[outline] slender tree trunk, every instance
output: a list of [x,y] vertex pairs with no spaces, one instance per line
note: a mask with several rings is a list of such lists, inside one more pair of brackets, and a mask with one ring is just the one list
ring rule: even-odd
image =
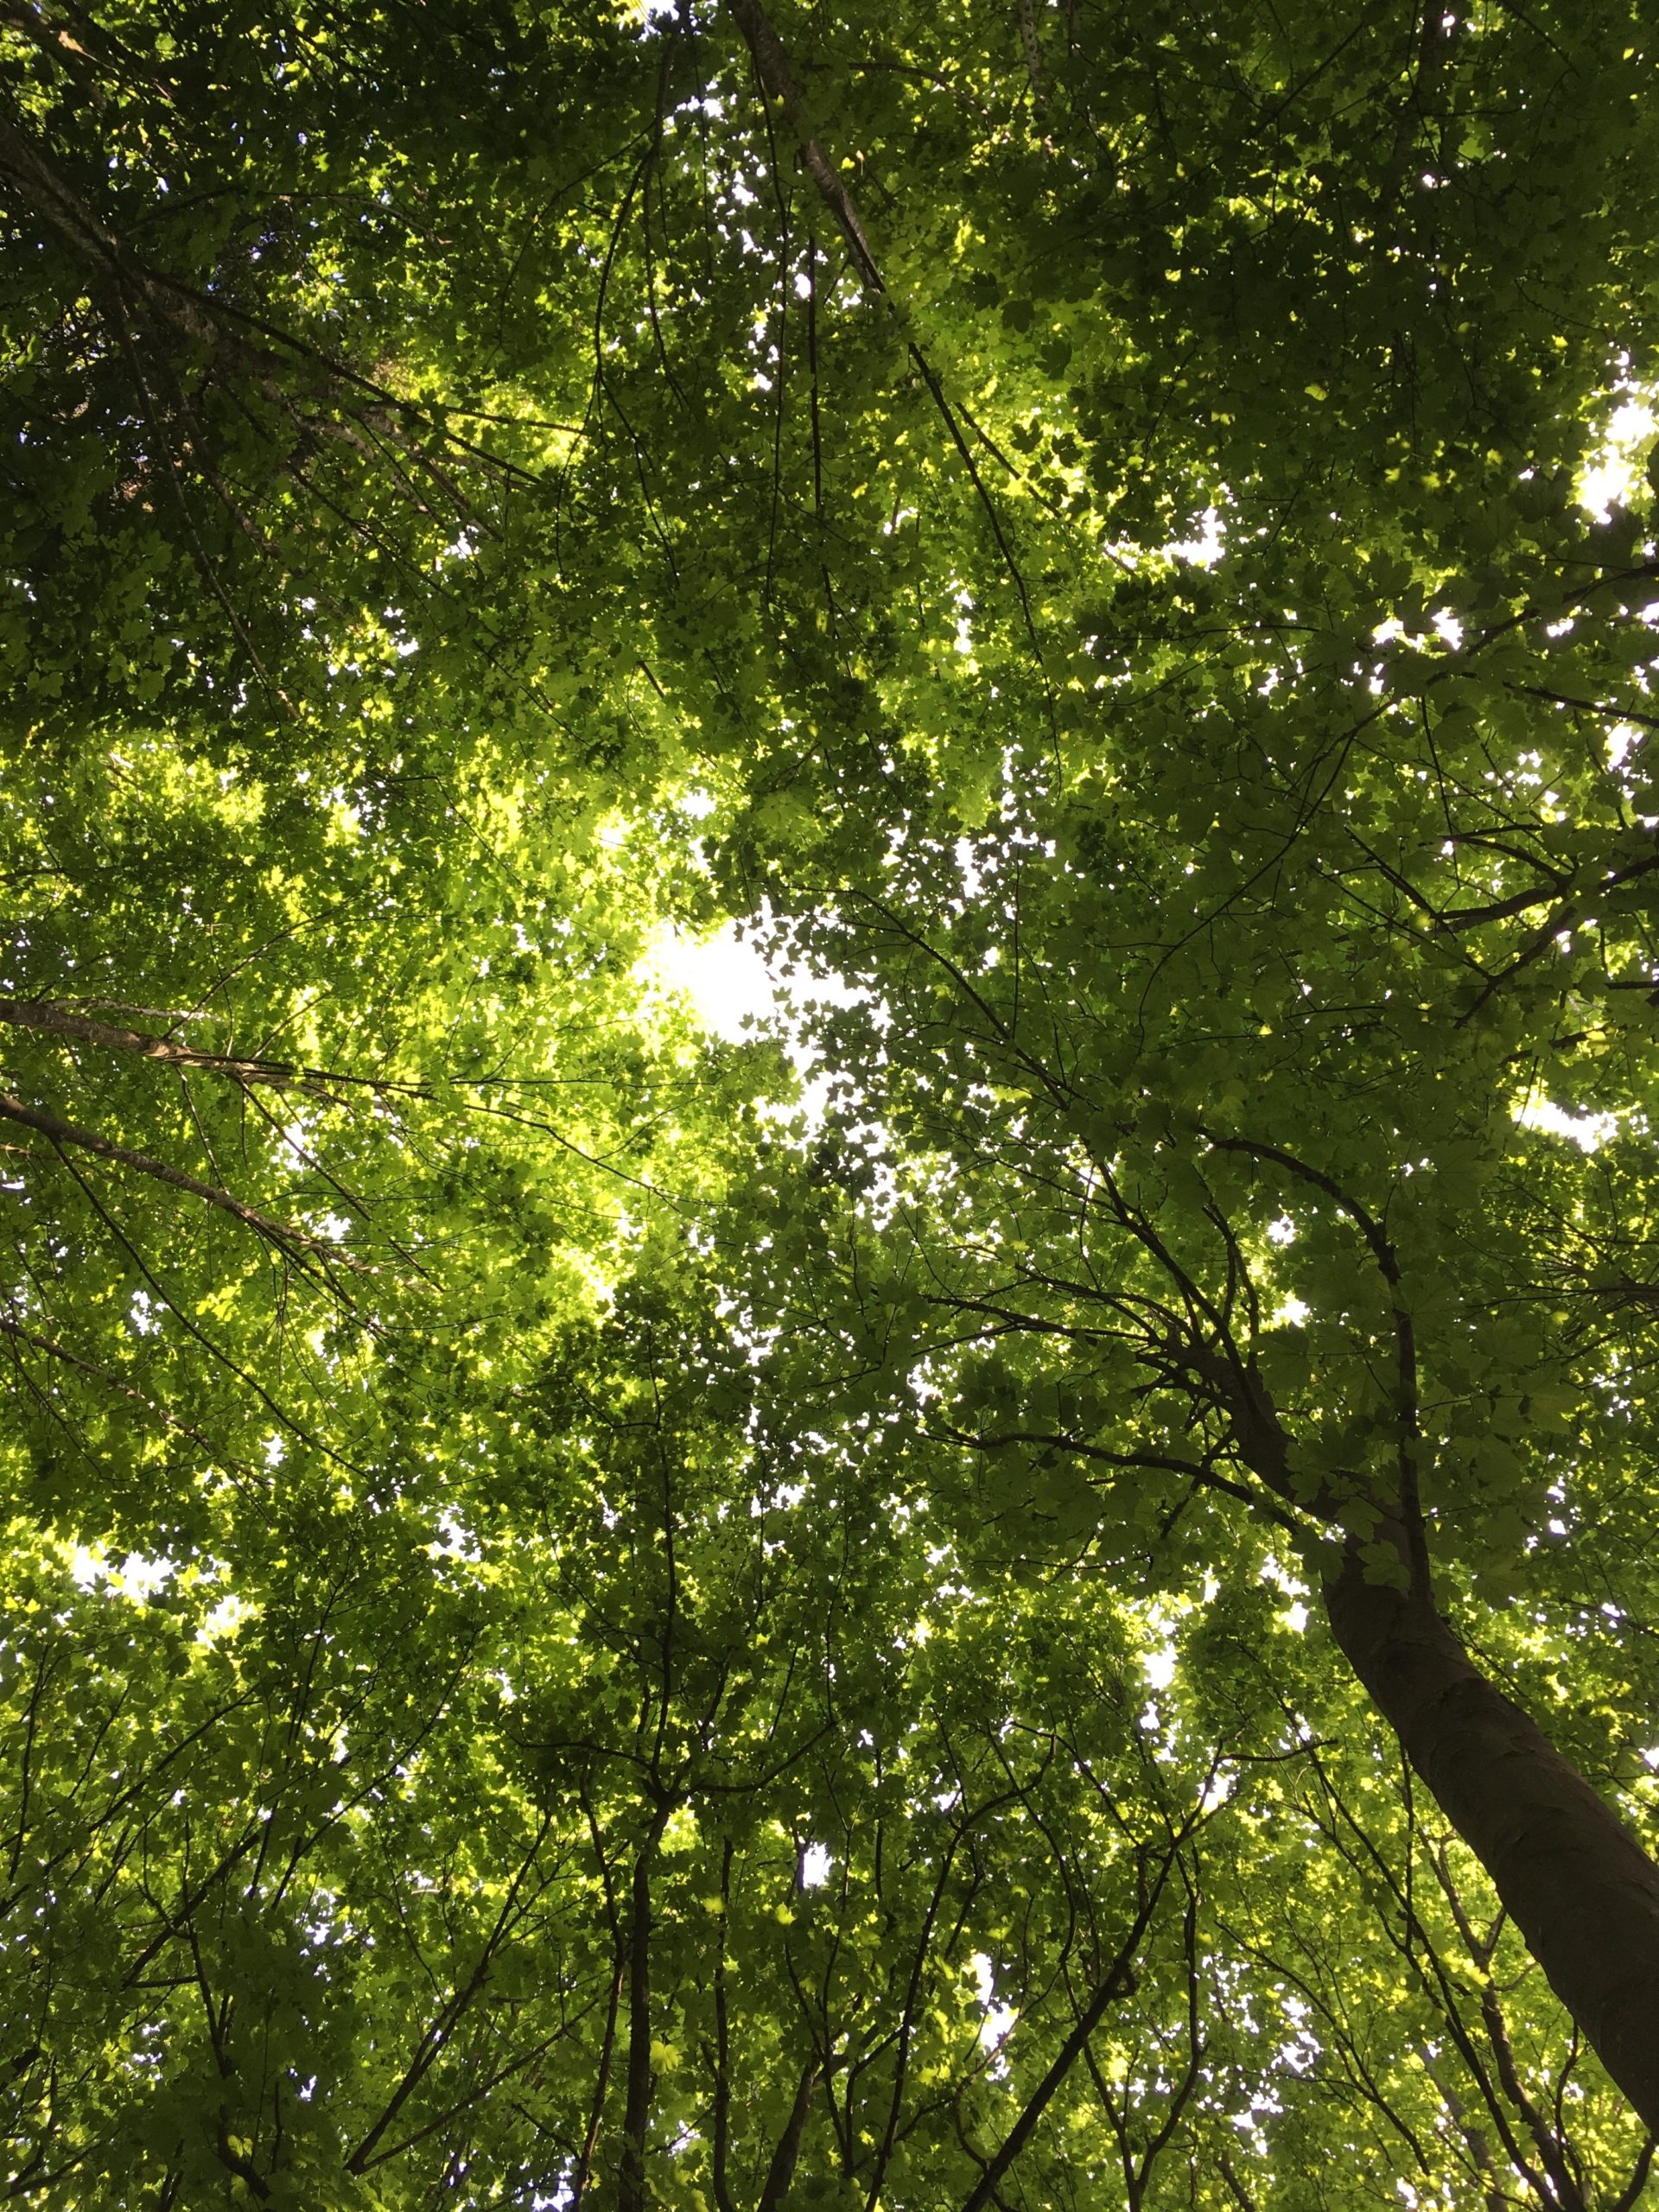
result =
[[758,2205],[758,2212],[779,2212],[785,2201],[792,2183],[810,2109],[811,2095],[822,2069],[815,2058],[804,2066],[791,2110],[772,2158]]
[[1534,1721],[1479,1671],[1430,1598],[1367,1583],[1352,1546],[1341,1573],[1323,1589],[1327,1616],[1337,1642],[1453,1827],[1483,1865],[1534,1957],[1617,2083],[1649,2128],[1659,2129],[1659,1870],[1601,1797],[1554,1748]]
[[717,2212],[736,2212],[728,2177],[730,2143],[730,2031],[726,1985],[724,1914],[729,1910],[734,1845],[728,1837],[722,1847],[721,1897],[722,1909],[721,1937],[716,1947],[713,1970],[716,2034],[711,2153],[711,2177]]
[[800,141],[804,164],[845,238],[862,280],[875,292],[885,293],[886,288],[851,196],[835,164],[805,124],[804,97],[791,69],[789,56],[760,0],[727,0],[728,10],[747,44],[765,92],[780,102]]
[[617,2201],[619,2212],[646,2212],[645,2153],[652,2098],[650,1949],[652,1925],[652,1874],[656,1851],[671,1808],[661,1805],[635,1859],[632,1885],[627,1961],[629,2014],[625,2103]]
[[986,2207],[1002,2202],[998,2192],[1001,2183],[1037,2126],[1046,2107],[1100,2025],[1110,2004],[1132,1993],[1135,1986],[1135,1961],[1179,1855],[1198,1816],[1196,1811],[1179,1827],[1151,1883],[1144,1890],[1135,1920],[1059,2050],[964,2202],[962,2212],[986,2212]]

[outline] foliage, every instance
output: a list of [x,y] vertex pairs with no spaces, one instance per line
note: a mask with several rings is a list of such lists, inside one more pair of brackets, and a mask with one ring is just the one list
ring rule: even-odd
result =
[[[1620,1951],[1597,1893],[1563,1939],[1548,1906],[1579,1882],[1565,1827],[1516,1872],[1479,1834],[1373,1649],[1449,1621],[1502,1706],[1618,1811],[1656,1881],[1652,1459],[1654,907],[1652,318],[1658,291],[1649,27],[1624,2],[1414,11],[1283,6],[609,7],[16,3],[0,16],[3,539],[4,1516],[0,2082],[10,2192],[34,2205],[781,2205],[1633,2208],[1651,2171],[1648,2076],[1560,1966]],[[709,1039],[653,976],[661,934],[731,919],[766,946],[788,1005],[746,1044]],[[1588,474],[1615,430],[1627,466],[1604,514]]]

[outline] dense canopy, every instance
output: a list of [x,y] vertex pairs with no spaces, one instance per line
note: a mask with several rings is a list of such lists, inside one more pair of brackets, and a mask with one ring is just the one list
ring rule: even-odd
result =
[[1659,2148],[1659,157],[1652,21],[1637,0],[10,0],[0,9],[0,2172],[24,2206],[747,2212],[1636,2212]]

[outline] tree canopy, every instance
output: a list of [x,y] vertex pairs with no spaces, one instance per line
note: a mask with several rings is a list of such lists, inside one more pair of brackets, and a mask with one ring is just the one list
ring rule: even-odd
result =
[[[13,0],[0,9],[0,656],[5,1608],[0,1625],[0,2089],[6,2190],[27,2206],[547,2209],[1138,2212],[1636,2212],[1659,2149],[1659,1497],[1655,1480],[1659,563],[1659,194],[1652,23],[1633,0],[1415,5],[799,1]],[[713,1019],[674,984],[690,948],[738,942],[770,978],[769,1014]]]

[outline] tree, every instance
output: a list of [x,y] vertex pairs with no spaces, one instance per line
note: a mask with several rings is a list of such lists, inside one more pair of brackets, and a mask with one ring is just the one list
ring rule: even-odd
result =
[[[982,1453],[1022,1446],[1175,1478],[1249,1505],[1313,1557],[1332,1633],[1617,2079],[1651,2122],[1659,2117],[1659,2057],[1649,1994],[1659,1975],[1659,1878],[1642,1849],[1521,1710],[1473,1667],[1434,1597],[1433,1556],[1515,1551],[1583,1478],[1539,1432],[1591,1417],[1617,1338],[1559,1335],[1539,1236],[1594,1218],[1542,1139],[1516,1134],[1515,1114],[1584,1053],[1593,1102],[1639,1116],[1643,1090],[1619,1047],[1647,1025],[1614,995],[1653,992],[1643,889],[1653,866],[1651,821],[1600,734],[1636,732],[1651,555],[1636,514],[1587,542],[1566,543],[1547,491],[1532,553],[1473,563],[1431,494],[1472,467],[1519,524],[1541,461],[1538,416],[1472,379],[1437,417],[1377,420],[1333,365],[1304,391],[1342,423],[1342,451],[1287,434],[1282,453],[1237,467],[1235,375],[1216,365],[1208,385],[1227,431],[1212,499],[1237,548],[1195,588],[1134,582],[1103,597],[1070,698],[1046,697],[1051,744],[1020,743],[999,681],[964,689],[962,716],[1007,732],[994,810],[944,774],[907,810],[879,865],[819,895],[793,940],[807,961],[861,983],[864,1002],[830,1022],[831,1065],[893,1128],[930,1305],[960,1316],[954,1338],[932,1345],[944,1433]],[[1446,137],[1490,64],[1491,27],[1474,17],[1424,35],[1418,81],[1370,196],[1337,165],[1316,182],[1372,222],[1343,273],[1351,323],[1382,293],[1402,313],[1400,263],[1458,256],[1461,240],[1399,206],[1405,145],[1420,123],[1437,124],[1443,184],[1498,217],[1512,196],[1483,188],[1484,139]],[[1438,334],[1446,282],[1488,359],[1528,349],[1522,302],[1454,260],[1422,296]],[[1312,1359],[1286,1333],[1269,1224],[1313,1249]],[[1057,1349],[1011,1376],[945,1362],[969,1344],[1022,1333]],[[1179,356],[1163,290],[1121,341],[1160,365]],[[1282,533],[1306,477],[1332,507],[1290,543]],[[1379,490],[1354,481],[1368,434],[1397,457]],[[1377,654],[1389,628],[1418,639],[1438,599],[1435,647]],[[1170,625],[1171,603],[1228,644],[1219,652]],[[1125,1520],[1165,1510],[1144,1483]]]
[[[1634,471],[1600,524],[1582,474],[1616,410],[1638,454],[1655,273],[1647,33],[1630,9],[1433,11],[762,9],[81,10],[19,0],[0,32],[10,397],[5,1042],[13,1628],[7,1632],[10,2186],[37,2202],[658,2201],[1224,2203],[1393,2202],[1395,2173],[1453,2203],[1634,2204],[1656,2127],[1649,1452],[1651,499]],[[768,932],[826,1105],[806,1110],[774,1044],[700,1048],[639,968],[659,919]]]

